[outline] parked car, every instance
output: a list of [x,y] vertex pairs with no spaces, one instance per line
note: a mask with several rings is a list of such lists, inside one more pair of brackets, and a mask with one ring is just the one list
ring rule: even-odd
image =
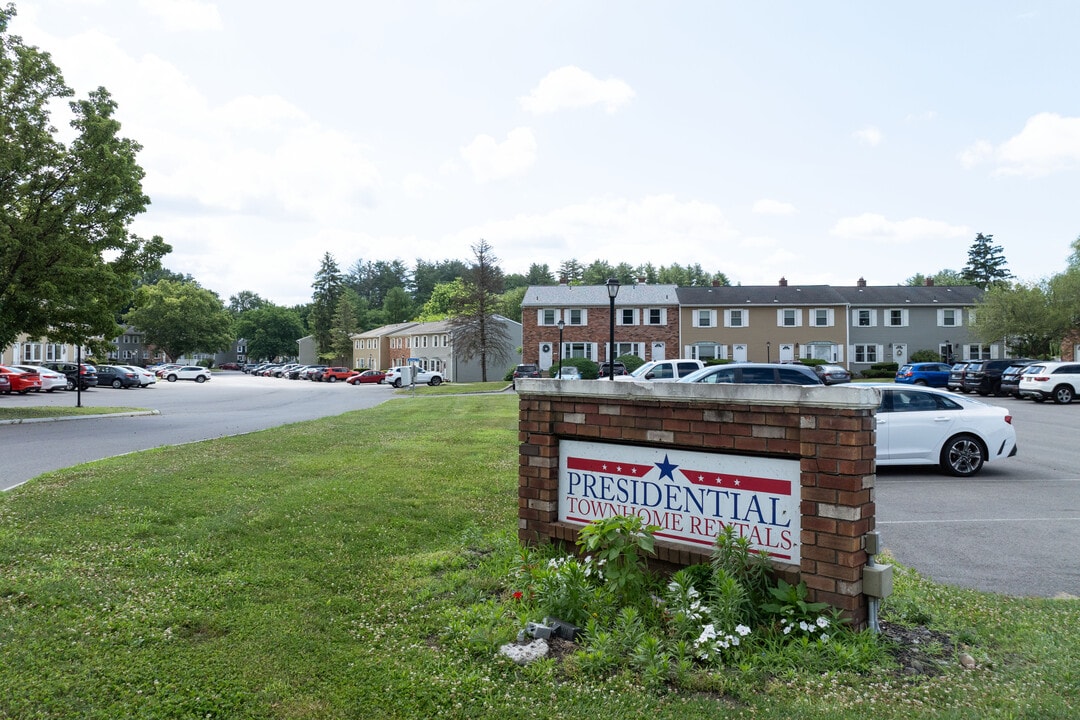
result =
[[1038,362],[1033,360],[1015,362],[1004,370],[1001,375],[1000,392],[1003,395],[1010,395],[1017,398],[1021,397],[1019,389],[1019,385],[1022,374],[1028,367]]
[[57,389],[66,389],[67,385],[67,381],[66,376],[61,373],[49,369],[42,366],[20,365],[12,365],[14,369],[35,373],[39,376],[41,384],[37,391],[43,391],[50,393]]
[[159,378],[165,378],[168,372],[184,367],[182,364],[170,363],[157,366],[154,370],[155,375]]
[[220,370],[241,370],[242,368],[241,364],[234,362],[224,362],[219,367]]
[[733,363],[705,367],[677,381],[681,383],[703,383],[716,384],[721,383],[754,384],[809,385],[825,385],[820,377],[806,365],[783,363]]
[[[694,359],[673,359],[669,360],[656,360],[647,362],[628,375],[616,374],[615,381],[631,381],[674,382],[704,367],[704,362]],[[615,364],[618,372],[619,362]]]
[[565,380],[581,380],[582,378],[579,368],[567,365],[560,368],[556,376],[556,379]]
[[895,375],[895,383],[919,385],[942,388],[948,386],[950,374],[954,368],[946,363],[934,362],[921,362],[902,365]]
[[1058,404],[1070,404],[1080,391],[1080,362],[1039,362],[1026,367],[1020,379],[1019,390],[1021,396],[1031,398],[1038,402],[1043,402],[1047,399],[1051,399]]
[[309,380],[313,379],[314,374],[326,369],[328,367],[324,365],[309,365],[300,369],[297,376],[298,379]]
[[963,383],[966,370],[969,364],[968,362],[959,362],[952,365],[946,387],[949,390],[965,393],[966,391]]
[[49,369],[64,374],[67,380],[67,390],[75,390],[77,386],[82,390],[86,390],[97,385],[97,378],[96,369],[93,365],[62,362],[50,362],[42,365]]
[[374,383],[382,383],[386,377],[386,373],[380,370],[368,369],[350,376],[345,380],[350,384],[356,385]]
[[1004,359],[986,360],[971,362],[966,369],[963,381],[964,392],[974,392],[981,396],[994,395],[1000,394],[1001,377],[1004,370],[1015,362],[1025,360],[1020,358]]
[[822,364],[818,365],[809,366],[826,385],[842,384],[851,382],[852,377],[850,372],[842,366],[833,364]]
[[351,368],[345,367],[329,367],[322,371],[319,380],[323,382],[335,383],[341,380],[345,380],[358,373]]
[[139,387],[143,388],[156,383],[157,379],[155,374],[146,368],[135,365],[120,365],[119,367],[132,371],[136,376],[139,381]]
[[516,388],[516,380],[520,378],[539,378],[542,376],[539,366],[534,364],[518,364],[515,368],[512,374],[512,388]]
[[7,366],[0,366],[0,374],[7,377],[10,386],[9,393],[26,394],[31,391],[40,390],[41,384],[41,380],[37,373],[32,372],[28,372]]
[[11,384],[6,375],[0,374],[0,394],[10,394],[11,390]]
[[167,370],[163,378],[169,382],[175,382],[178,380],[190,380],[199,383],[203,383],[211,379],[211,373],[207,368],[199,366],[180,366],[169,370]]
[[[614,364],[614,373],[616,378],[625,375],[629,374],[623,362],[616,361]],[[604,362],[599,365],[598,378],[605,378],[609,377],[609,372],[610,362]]]
[[131,387],[136,387],[140,385],[140,380],[134,371],[117,366],[105,365],[97,366],[98,386],[110,386],[117,389],[125,389]]
[[938,465],[949,474],[962,477],[974,475],[987,463],[1014,456],[1017,451],[1015,429],[1007,409],[970,398],[958,397],[940,389],[918,386],[899,386],[895,384],[875,384],[883,393],[876,417],[877,464],[881,466],[900,465]]
[[[396,366],[390,368],[387,372],[383,382],[390,384],[397,388],[410,384],[410,373],[414,368],[410,366]],[[441,372],[435,371],[423,371],[416,367],[415,384],[426,384],[434,386],[440,385],[443,381],[443,376]]]

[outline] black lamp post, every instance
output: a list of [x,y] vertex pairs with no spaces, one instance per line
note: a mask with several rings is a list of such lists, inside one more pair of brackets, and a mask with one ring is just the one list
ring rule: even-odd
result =
[[561,375],[561,365],[563,357],[563,333],[565,325],[565,321],[561,318],[557,324],[559,331],[559,341],[558,362]]
[[609,376],[610,380],[614,380],[615,337],[615,300],[620,288],[620,284],[617,278],[612,277],[608,279],[606,285],[609,297],[610,305],[610,322],[609,345]]
[[766,341],[768,342],[766,343],[767,349],[767,362],[771,362],[771,342]]

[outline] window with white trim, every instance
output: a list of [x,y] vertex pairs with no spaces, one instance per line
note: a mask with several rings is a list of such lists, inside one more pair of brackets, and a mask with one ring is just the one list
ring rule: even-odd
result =
[[748,314],[745,310],[739,309],[729,309],[724,311],[724,321],[725,327],[749,327]]
[[705,309],[692,310],[692,326],[705,328],[712,327],[716,327],[716,311]]
[[854,309],[852,312],[852,325],[858,327],[872,327],[876,326],[876,312],[871,309]]
[[553,308],[544,308],[539,310],[538,311],[538,324],[542,326],[550,326],[557,325],[559,317],[558,310]]
[[909,323],[909,314],[907,308],[893,308],[885,311],[885,321],[888,327],[907,327]]
[[689,346],[688,358],[704,361],[723,359],[727,359],[727,346],[714,343],[699,343]]
[[834,325],[834,311],[830,308],[817,308],[810,311],[811,323],[813,327],[830,327]]
[[666,325],[667,321],[666,316],[666,308],[648,308],[643,313],[643,323],[647,325]]
[[615,356],[617,358],[626,355],[635,355],[645,360],[644,353],[645,351],[643,343],[627,342],[615,342],[616,351]]
[[625,326],[638,325],[638,309],[634,308],[623,308],[618,310],[617,311],[617,324]]
[[854,346],[854,363],[875,363],[879,361],[880,353],[880,346],[872,344],[858,344]]
[[985,346],[981,344],[970,344],[966,346],[966,359],[971,360],[984,360],[991,359],[991,350],[990,346]]
[[957,327],[962,325],[962,321],[961,310],[950,308],[942,308],[937,310],[938,322],[938,326],[943,327]]
[[801,326],[801,310],[794,308],[782,308],[777,310],[777,323],[778,327],[797,327]]
[[566,324],[574,326],[583,326],[587,324],[587,310],[583,309],[569,309],[563,311],[566,315]]
[[596,358],[596,343],[568,342],[564,344],[566,352],[565,357],[576,358],[583,358],[593,360]]

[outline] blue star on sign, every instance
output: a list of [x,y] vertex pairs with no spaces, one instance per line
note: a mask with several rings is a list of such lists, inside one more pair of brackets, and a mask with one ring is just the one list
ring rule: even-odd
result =
[[661,470],[660,477],[661,480],[666,477],[674,482],[673,472],[678,466],[669,462],[668,454],[665,454],[664,462],[656,463],[656,466]]

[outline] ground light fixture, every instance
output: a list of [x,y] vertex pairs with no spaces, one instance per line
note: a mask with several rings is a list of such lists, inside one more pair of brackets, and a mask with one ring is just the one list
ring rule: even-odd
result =
[[606,285],[609,297],[610,305],[610,322],[609,345],[609,379],[614,382],[614,364],[615,342],[615,300],[618,294],[620,288],[620,284],[617,278],[613,277],[608,279]]

